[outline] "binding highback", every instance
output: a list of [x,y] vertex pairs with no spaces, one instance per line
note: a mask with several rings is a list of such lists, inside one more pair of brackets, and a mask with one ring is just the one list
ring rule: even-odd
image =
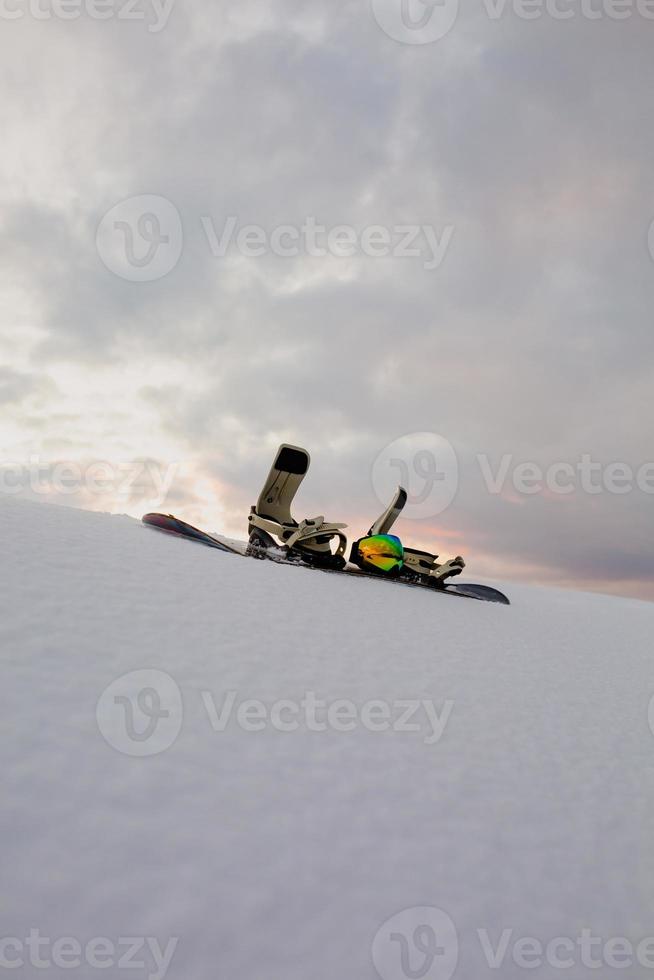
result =
[[309,468],[310,456],[306,449],[286,444],[280,446],[256,505],[256,513],[261,517],[287,525],[296,523],[291,514],[291,504]]
[[387,534],[401,513],[407,501],[407,493],[405,489],[400,486],[390,504],[382,514],[373,524],[368,532],[369,536],[376,535]]

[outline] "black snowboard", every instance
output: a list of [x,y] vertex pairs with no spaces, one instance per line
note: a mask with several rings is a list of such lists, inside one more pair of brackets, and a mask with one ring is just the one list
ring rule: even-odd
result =
[[[143,517],[144,524],[177,536],[196,541],[206,546],[244,557],[266,558],[280,564],[295,565],[306,568],[316,568],[289,557],[282,548],[269,549],[263,552],[258,551],[256,555],[251,554],[248,543],[209,534],[170,515],[151,513]],[[442,587],[434,587],[431,583],[413,582],[397,578],[389,578],[366,572],[351,566],[339,571],[328,569],[317,569],[332,574],[369,578],[409,587],[427,589],[432,593],[476,599],[509,605],[510,601],[502,592],[489,586],[467,583],[450,583]]]

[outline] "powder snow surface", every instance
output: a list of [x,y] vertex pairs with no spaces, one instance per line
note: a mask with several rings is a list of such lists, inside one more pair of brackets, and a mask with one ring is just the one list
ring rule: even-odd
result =
[[[636,944],[654,933],[654,740],[647,717],[654,686],[654,604],[507,584],[511,608],[229,556],[144,527],[134,520],[6,499],[0,503],[2,562],[0,617],[1,937],[75,937],[82,947],[93,938],[153,937],[164,947],[172,936],[179,940],[166,976],[183,980],[382,980],[514,977],[654,976],[647,966],[588,968],[576,952],[567,971],[548,964],[532,972],[514,961],[514,944],[521,938],[580,937],[585,927],[604,942],[622,936]],[[249,731],[233,717],[222,732],[213,730],[207,702],[219,712],[229,692],[236,692],[234,714],[242,700],[301,702],[309,691],[325,701],[386,702],[395,721],[398,701],[425,700],[450,713],[439,742],[421,711],[417,731],[370,731],[359,719],[353,731],[277,731],[268,719],[262,731]],[[173,745],[155,755],[130,756],[106,740],[96,709],[105,689],[123,675],[142,670],[169,674],[180,690],[184,721]],[[419,907],[435,907],[450,917],[456,935],[440,935],[448,954],[425,959],[425,931],[413,933],[428,913],[408,912],[404,967],[401,940],[376,933],[391,916]],[[140,954],[141,968],[36,968],[23,951],[25,965],[6,976],[148,977],[157,975],[151,956]],[[478,929],[497,947],[504,929],[513,929],[500,969],[491,970]],[[127,722],[126,701],[106,703],[103,711]],[[134,727],[142,732],[148,720],[135,703]]]

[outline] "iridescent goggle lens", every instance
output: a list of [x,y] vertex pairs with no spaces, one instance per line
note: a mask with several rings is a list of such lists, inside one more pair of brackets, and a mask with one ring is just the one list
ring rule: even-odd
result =
[[403,545],[398,537],[391,535],[375,535],[363,539],[358,542],[358,554],[363,564],[386,573],[401,569],[404,562]]

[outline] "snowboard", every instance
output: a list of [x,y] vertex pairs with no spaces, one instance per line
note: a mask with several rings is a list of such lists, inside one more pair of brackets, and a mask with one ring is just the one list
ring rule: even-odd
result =
[[151,513],[144,516],[142,520],[145,525],[173,535],[194,541],[223,552],[241,556],[269,560],[280,564],[291,565],[330,574],[372,579],[406,587],[426,589],[435,594],[467,598],[510,605],[508,597],[495,588],[478,584],[453,582],[437,587],[428,582],[410,581],[400,578],[389,578],[351,566],[340,570],[330,569],[304,563],[301,559],[289,557],[287,552],[282,548],[253,549],[249,543],[207,533],[171,515]]

